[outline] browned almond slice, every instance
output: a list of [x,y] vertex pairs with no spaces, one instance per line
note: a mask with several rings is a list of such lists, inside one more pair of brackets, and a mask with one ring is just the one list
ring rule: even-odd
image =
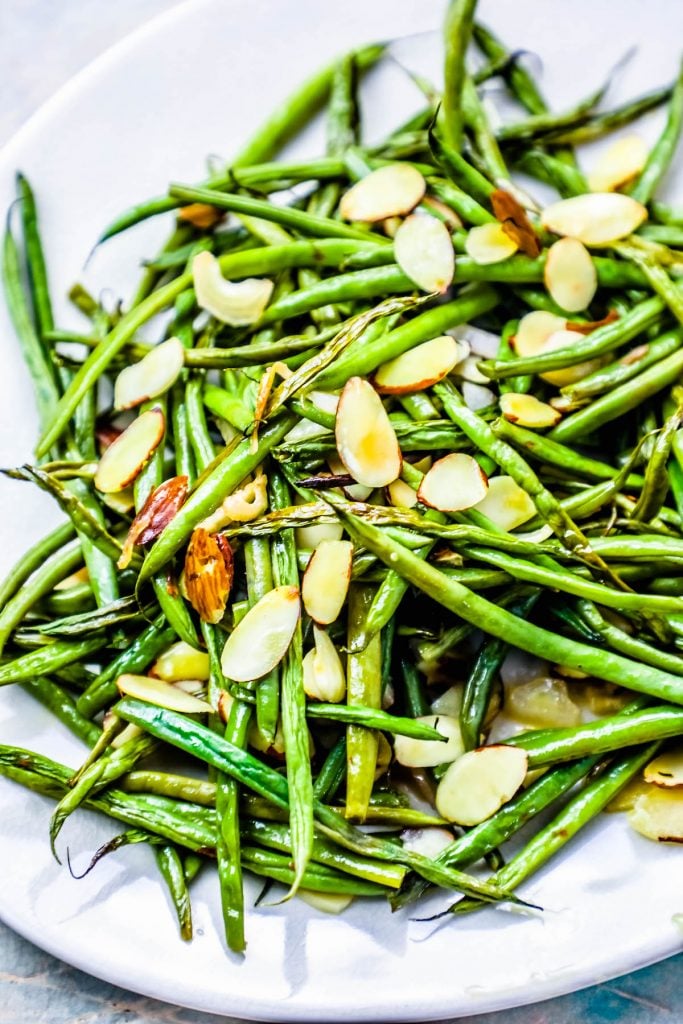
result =
[[512,256],[518,249],[518,243],[506,233],[502,224],[491,222],[474,227],[469,230],[465,242],[465,249],[468,255],[479,265],[485,265],[500,262]]
[[500,406],[505,418],[524,427],[537,428],[546,428],[555,425],[561,418],[560,413],[551,406],[528,394],[521,394],[510,392],[500,396]]
[[223,212],[210,205],[202,203],[193,203],[178,209],[177,214],[179,220],[189,223],[201,230],[209,230],[222,220],[224,216]]
[[587,179],[591,192],[607,192],[617,190],[631,181],[642,171],[647,160],[648,152],[647,146],[640,136],[633,134],[618,139],[602,152]]
[[448,375],[464,358],[465,347],[457,340],[447,335],[443,335],[418,345],[379,367],[374,378],[375,387],[380,393],[393,394],[402,394],[422,390],[433,385]]
[[643,773],[645,781],[666,788],[683,786],[683,748],[679,747],[669,750],[655,758],[645,769]]
[[505,475],[490,478],[488,482],[488,490],[485,498],[476,505],[477,510],[485,515],[501,529],[507,531],[512,530],[532,518],[536,513],[536,508],[531,498],[515,481],[512,477]]
[[203,251],[195,256],[192,263],[193,282],[198,305],[217,319],[233,326],[249,325],[256,322],[262,314],[270,299],[273,288],[273,282],[267,279],[250,278],[235,282],[229,281],[223,277],[219,262],[213,254]]
[[400,478],[388,485],[387,491],[389,501],[393,507],[413,508],[418,502],[418,496],[416,491]]
[[396,762],[408,767],[431,767],[452,762],[463,754],[464,748],[458,719],[444,714],[433,714],[417,717],[416,721],[437,729],[438,732],[447,738],[446,742],[438,740],[422,740],[410,737],[397,735],[394,740],[394,751]]
[[229,636],[222,653],[221,663],[223,672],[227,678],[242,682],[259,679],[276,667],[287,652],[296,628],[300,613],[299,589],[294,586],[281,586],[270,591],[253,606]]
[[547,290],[555,302],[563,309],[573,313],[586,309],[593,299],[597,288],[597,273],[590,254],[583,244],[576,239],[567,237],[560,239],[552,245],[548,251],[544,272],[544,279]]
[[208,654],[195,648],[183,641],[179,641],[170,647],[158,657],[149,671],[151,675],[159,678],[167,682],[176,682],[188,679],[206,681],[209,677],[209,658]]
[[411,165],[406,163],[394,163],[373,171],[350,188],[342,197],[339,208],[340,214],[344,220],[374,222],[409,213],[422,199],[426,190],[426,182],[421,173]]
[[451,764],[439,783],[436,793],[436,807],[441,816],[452,822],[466,826],[474,826],[489,818],[516,793],[524,781],[527,770],[528,758],[525,750],[511,746],[497,745],[481,748],[465,753]]
[[[558,387],[563,387],[582,379],[602,365],[602,359],[593,359],[557,370],[549,371],[541,375],[543,379]],[[570,348],[577,344],[576,339],[581,337],[577,332],[567,329],[563,329],[554,333],[548,338],[540,351],[548,352],[563,348]]]
[[114,386],[114,407],[119,410],[129,409],[151,398],[155,398],[166,392],[176,381],[184,365],[184,349],[178,338],[172,337],[156,346],[141,360],[126,367],[117,376]]
[[184,569],[184,584],[187,598],[202,620],[215,625],[223,618],[232,586],[234,572],[233,553],[228,539],[221,535],[213,535],[200,527],[193,531],[187,550]]
[[117,679],[117,687],[121,693],[167,709],[189,714],[200,713],[209,713],[213,710],[210,704],[166,681],[146,676],[130,674],[122,674]]
[[119,568],[124,568],[129,564],[135,545],[141,546],[155,540],[180,509],[186,498],[188,489],[188,476],[177,476],[163,483],[152,492],[132,522],[123,546],[122,554],[117,563]]
[[589,246],[602,246],[630,235],[646,220],[648,215],[646,207],[629,196],[608,192],[593,192],[562,200],[546,208],[542,214],[543,227],[559,235],[573,237]]
[[161,409],[155,408],[143,413],[127,427],[105,451],[99,461],[94,480],[95,488],[104,493],[111,493],[121,491],[136,478],[146,463],[163,439],[165,431],[165,418]]
[[314,625],[313,629],[315,646],[303,658],[303,683],[306,694],[313,699],[332,703],[336,703],[344,699],[346,692],[346,681],[345,672],[338,651],[327,633]]
[[472,456],[462,453],[454,453],[437,460],[424,477],[418,490],[418,499],[424,504],[444,512],[463,510],[474,506],[483,500],[488,489],[488,482],[486,476],[477,462]]
[[397,478],[401,472],[402,457],[394,429],[378,394],[368,382],[359,377],[352,377],[347,381],[340,399],[335,422],[335,434],[338,453],[348,473],[359,483],[372,488],[385,486]]
[[541,310],[535,310],[521,317],[514,339],[514,351],[520,357],[527,357],[534,356],[542,352],[547,341],[555,333],[566,328],[566,319],[549,312]]
[[660,842],[668,842],[683,843],[683,790],[676,788],[665,789],[659,786],[651,786],[650,791],[637,796],[628,815],[629,824],[638,832],[647,838]]
[[443,293],[447,290],[453,279],[455,268],[454,250],[450,233],[446,225],[431,215],[415,214],[410,216],[400,225],[394,237],[394,254],[396,261],[405,274],[423,291]]
[[317,547],[304,573],[302,584],[302,599],[306,612],[316,623],[327,625],[336,620],[344,604],[350,580],[353,556],[353,544],[348,540],[323,540]]

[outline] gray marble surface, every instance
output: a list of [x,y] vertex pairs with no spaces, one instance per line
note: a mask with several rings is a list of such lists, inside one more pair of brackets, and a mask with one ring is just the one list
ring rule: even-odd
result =
[[[67,79],[118,39],[153,16],[173,6],[174,0],[118,0],[111,5],[98,0],[0,0],[0,146]],[[54,959],[0,924],[0,1024],[220,1024],[230,1024],[228,1019],[167,1006],[98,981]],[[477,1018],[478,1024],[574,1024],[577,1020],[602,1024],[672,1024],[683,1019],[683,987],[680,983],[683,959],[681,955],[621,979],[535,1006]]]

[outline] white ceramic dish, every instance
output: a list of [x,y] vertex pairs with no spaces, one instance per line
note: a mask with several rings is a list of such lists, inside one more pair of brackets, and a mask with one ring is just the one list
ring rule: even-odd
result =
[[[88,973],[154,997],[211,1012],[271,1020],[424,1020],[509,1007],[563,993],[650,963],[680,948],[680,934],[670,918],[683,907],[680,885],[680,851],[641,841],[618,818],[602,819],[584,832],[561,857],[524,888],[527,896],[547,909],[532,919],[493,910],[445,927],[416,923],[379,905],[356,906],[339,918],[329,918],[297,902],[248,912],[248,956],[243,960],[223,950],[216,879],[208,869],[194,890],[196,937],[191,946],[181,943],[147,849],[133,848],[106,860],[83,881],[76,882],[51,859],[47,842],[48,802],[0,780],[0,916],[21,934]],[[417,0],[348,0],[344,5],[272,0],[195,0],[156,20],[83,72],[30,121],[0,158],[0,211],[13,200],[13,170],[22,167],[36,186],[60,323],[78,323],[61,298],[81,270],[84,257],[103,224],[133,201],[162,191],[169,178],[193,180],[203,177],[205,154],[219,151],[227,157],[275,102],[306,73],[337,52],[361,41],[420,32],[439,26],[443,3]],[[617,100],[674,77],[683,20],[677,0],[660,0],[655,9],[636,0],[621,0],[618,20],[612,4],[488,0],[481,14],[513,47],[523,45],[544,55],[544,90],[559,107],[587,93],[633,42],[640,48],[609,97]],[[2,308],[0,330],[5,345],[0,383],[0,465],[16,464],[28,457],[37,431],[29,383]],[[83,750],[21,691],[0,690],[0,741],[25,745],[76,765]],[[48,500],[31,489],[1,481],[2,571],[56,519]],[[107,285],[129,294],[136,259],[153,251],[167,227],[155,222],[111,243],[95,256],[85,278],[92,287]],[[416,95],[399,68],[391,66],[367,84],[370,135],[398,121]],[[62,836],[79,865],[111,830],[106,822],[82,813],[68,823]],[[426,61],[438,50],[432,35],[399,46],[400,59]],[[320,145],[309,132],[299,147],[314,154]],[[656,117],[646,127],[651,138],[658,124]]]

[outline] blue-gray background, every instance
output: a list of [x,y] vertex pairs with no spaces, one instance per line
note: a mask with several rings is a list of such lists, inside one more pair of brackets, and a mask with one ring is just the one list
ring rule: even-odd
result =
[[[112,5],[99,0],[0,0],[0,146],[6,142],[21,124],[71,76],[109,46],[148,19],[174,5],[174,0],[118,0]],[[229,1024],[228,1019],[167,1006],[100,982],[53,959],[0,924],[0,1024],[220,1024]],[[589,1024],[675,1024],[683,1019],[683,954],[624,978],[570,996],[504,1013],[468,1019],[479,1024]]]

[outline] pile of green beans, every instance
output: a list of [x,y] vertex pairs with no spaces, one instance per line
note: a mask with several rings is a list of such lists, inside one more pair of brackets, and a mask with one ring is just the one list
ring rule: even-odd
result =
[[[0,686],[18,684],[87,747],[76,772],[30,750],[0,745],[0,774],[57,802],[46,833],[59,860],[61,826],[79,807],[100,811],[126,828],[93,856],[92,863],[130,843],[149,843],[184,940],[192,938],[190,887],[204,861],[215,860],[227,947],[242,953],[248,941],[244,873],[301,893],[386,899],[397,910],[439,886],[455,915],[496,903],[524,903],[516,888],[595,817],[668,740],[683,736],[683,295],[683,217],[655,197],[675,156],[683,122],[683,77],[613,109],[603,109],[605,87],[554,113],[520,60],[476,19],[476,0],[451,0],[445,21],[444,94],[426,87],[426,108],[370,148],[361,134],[362,74],[383,59],[387,45],[368,45],[325,67],[290,96],[227,166],[199,184],[172,183],[167,194],[138,202],[101,231],[99,245],[155,215],[176,220],[162,251],[144,254],[140,285],[109,312],[78,282],[69,297],[85,319],[81,330],[63,329],[54,316],[33,189],[21,173],[4,235],[2,273],[8,309],[34,389],[41,432],[32,465],[3,467],[3,473],[52,496],[64,520],[20,558],[0,585]],[[551,234],[540,227],[538,204],[510,178],[518,169],[566,199],[588,191],[579,147],[665,104],[666,121],[641,170],[623,188],[647,208],[649,220],[629,239],[590,251],[598,287],[589,309],[565,315],[544,288]],[[352,541],[350,583],[341,612],[325,629],[346,679],[346,695],[332,702],[308,693],[306,661],[319,630],[304,607],[286,652],[261,679],[226,678],[221,659],[228,637],[273,588],[298,588],[322,533]],[[338,450],[336,399],[348,383],[448,332],[470,341],[478,359],[382,400],[402,456],[400,481],[362,492]],[[393,245],[398,217],[349,224],[339,201],[356,182],[398,160],[424,176],[426,192],[417,212],[444,220],[452,234],[456,272],[445,294],[420,294]],[[485,819],[467,829],[437,813],[434,793],[449,764],[435,761],[417,773],[398,755],[403,743],[439,745],[439,718],[459,730],[463,753],[500,741],[526,753],[528,768],[544,770]],[[417,492],[432,461],[454,454],[475,460],[489,481],[508,476],[528,506],[527,521],[507,529],[487,507],[428,507]],[[195,292],[193,260],[214,255],[224,279],[268,278],[273,296],[252,323],[232,325],[206,313]],[[511,682],[503,685],[506,658],[517,650],[534,656],[560,691],[579,724],[511,718]],[[482,263],[467,254],[467,232],[496,221],[496,192],[502,188],[522,202],[541,252]],[[206,702],[203,713],[180,713],[167,696],[142,700],[116,685],[123,675],[155,677],[178,642],[208,665],[193,689]],[[166,390],[123,414],[101,401],[120,372],[172,337],[180,340],[179,372]],[[136,416],[155,408],[164,413],[163,437],[119,494],[97,489],[102,454]],[[208,615],[192,596],[186,553],[204,530],[218,535],[231,575],[218,615]],[[514,352],[520,319],[536,309],[563,315],[574,343],[523,357]],[[279,159],[283,145],[323,110],[326,121],[326,151],[309,161]],[[504,413],[509,395],[530,395],[559,411],[554,426],[535,430]],[[492,126],[478,86],[498,77],[520,109],[516,121]],[[139,544],[135,528],[161,491],[183,479],[183,501]],[[420,853],[414,830],[447,830],[448,844],[435,858]],[[260,482],[264,502],[250,514],[231,503]],[[603,695],[610,714],[587,713],[594,692]],[[466,871],[484,860],[496,869],[487,881]],[[553,816],[521,843],[517,834],[531,822]],[[192,772],[171,770],[179,751],[192,760]],[[568,368],[573,378],[561,387],[551,381]]]

